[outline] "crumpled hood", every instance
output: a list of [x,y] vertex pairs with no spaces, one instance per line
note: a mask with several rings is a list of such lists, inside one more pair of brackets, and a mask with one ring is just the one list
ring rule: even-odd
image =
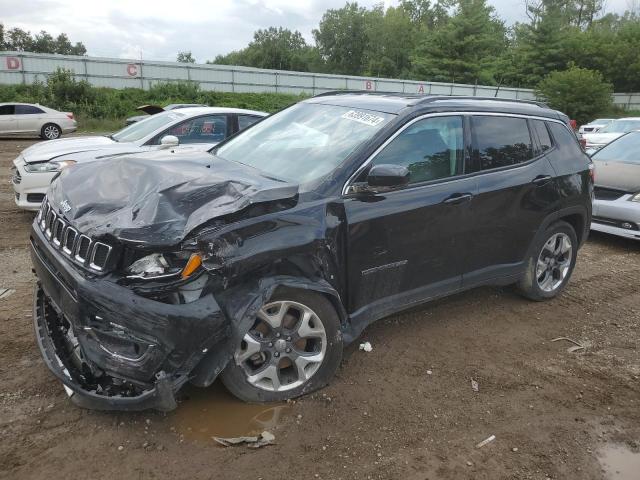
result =
[[27,163],[43,162],[52,160],[60,156],[65,155],[93,150],[116,148],[123,148],[127,144],[120,144],[105,136],[85,136],[77,137],[65,138],[40,142],[33,145],[22,151],[22,155]]
[[606,144],[614,140],[623,135],[623,133],[586,133],[581,136],[586,140],[588,144]]
[[62,171],[61,175],[52,183],[47,196],[52,205],[63,212],[65,216],[80,232],[95,238],[112,235],[122,241],[161,247],[174,246],[184,239],[189,232],[210,220],[239,211],[252,204],[294,198],[298,192],[298,186],[265,177],[253,168],[221,159],[202,152],[190,152],[178,157],[169,153],[150,156],[131,156],[77,165]]
[[596,186],[609,188],[624,191],[628,193],[636,193],[640,192],[640,164],[635,164],[622,162],[600,161],[593,159],[595,167],[595,182]]

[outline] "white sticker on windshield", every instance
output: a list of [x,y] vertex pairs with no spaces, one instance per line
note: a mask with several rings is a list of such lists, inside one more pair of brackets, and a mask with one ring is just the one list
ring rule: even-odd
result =
[[351,120],[359,122],[372,127],[377,125],[384,121],[384,117],[379,116],[369,113],[355,111],[352,110],[345,113],[340,117]]

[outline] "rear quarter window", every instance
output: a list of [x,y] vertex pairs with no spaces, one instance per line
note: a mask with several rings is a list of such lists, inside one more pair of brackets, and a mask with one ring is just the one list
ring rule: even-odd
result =
[[555,122],[549,122],[548,124],[551,130],[552,135],[555,142],[561,150],[562,149],[575,148],[580,149],[580,147],[576,136],[565,127]]
[[488,170],[510,166],[525,162],[533,158],[533,147],[529,130],[526,119],[515,117],[487,116],[473,116],[472,121],[473,151],[475,159],[475,170]]

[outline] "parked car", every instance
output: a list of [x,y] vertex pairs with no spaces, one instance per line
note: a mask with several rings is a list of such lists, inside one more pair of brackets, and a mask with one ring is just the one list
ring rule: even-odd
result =
[[438,297],[479,286],[516,284],[525,297],[542,301],[557,296],[567,285],[591,222],[592,171],[590,159],[582,152],[575,135],[557,112],[531,103],[466,97],[418,97],[386,94],[335,93],[319,95],[278,112],[208,152],[198,152],[145,154],[147,158],[127,157],[63,170],[51,187],[31,230],[32,260],[38,279],[34,317],[39,345],[46,363],[78,405],[104,409],[175,409],[175,394],[187,381],[204,388],[219,376],[232,393],[247,402],[279,401],[311,392],[328,383],[339,365],[344,345],[354,341],[371,322]]
[[162,107],[155,105],[144,105],[135,109],[137,110],[145,112],[145,115],[140,115],[127,118],[125,121],[126,126],[130,125],[134,123],[148,118],[148,116],[153,115],[167,111],[184,108],[205,107],[209,105],[199,104],[169,104],[168,106]]
[[264,112],[230,108],[201,107],[197,108],[177,109],[150,117],[108,136],[81,136],[32,145],[23,151],[14,161],[12,182],[15,193],[15,202],[18,207],[28,210],[38,210],[51,181],[60,170],[76,163],[84,163],[123,155],[168,148],[207,150],[219,142],[266,116]]
[[595,133],[613,121],[612,119],[599,118],[601,119],[596,119],[592,121],[587,124],[583,125],[579,128],[579,134],[581,135],[587,133]]
[[595,133],[586,133],[582,136],[586,141],[586,148],[589,154],[593,154],[593,153],[612,141],[626,133],[636,130],[640,130],[640,117],[630,117],[619,119],[613,121]]
[[604,147],[591,157],[596,167],[596,179],[594,191],[595,196],[591,229],[633,239],[640,240],[640,131],[635,131],[624,135]]
[[0,135],[5,136],[39,136],[46,140],[53,140],[58,138],[63,134],[71,133],[77,130],[77,123],[74,118],[74,114],[70,112],[60,112],[44,106],[36,104],[16,103],[0,103]]

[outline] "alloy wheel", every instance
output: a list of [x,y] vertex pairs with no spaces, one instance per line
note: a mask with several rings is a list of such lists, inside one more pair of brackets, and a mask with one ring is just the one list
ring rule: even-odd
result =
[[242,340],[235,354],[236,364],[242,367],[250,384],[261,389],[274,392],[290,390],[298,387],[305,383],[318,371],[325,357],[327,342],[325,327],[316,313],[309,307],[300,303],[289,301],[276,301],[264,305],[259,311],[252,327]]
[[540,289],[546,292],[552,292],[558,288],[563,282],[569,273],[571,267],[573,246],[570,237],[564,233],[556,233],[550,237],[544,245],[538,257],[536,268],[536,277],[537,283]]
[[50,140],[58,138],[60,134],[59,130],[56,126],[52,125],[49,125],[45,127],[44,132],[45,137]]

